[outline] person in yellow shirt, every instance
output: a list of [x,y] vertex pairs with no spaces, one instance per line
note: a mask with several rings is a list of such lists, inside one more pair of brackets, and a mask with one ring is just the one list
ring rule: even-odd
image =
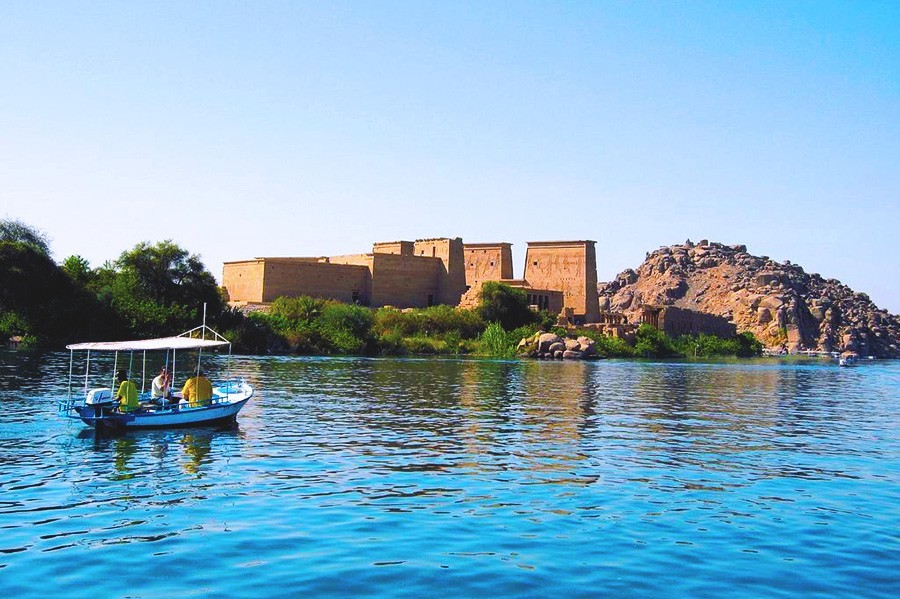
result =
[[135,384],[131,381],[127,379],[127,374],[125,370],[118,370],[116,382],[120,384],[115,398],[119,401],[119,410],[122,412],[134,412],[139,406],[139,394]]
[[204,376],[204,372],[200,370],[197,376],[189,378],[185,383],[182,392],[182,398],[189,402],[190,407],[198,407],[208,404],[213,395],[211,382]]

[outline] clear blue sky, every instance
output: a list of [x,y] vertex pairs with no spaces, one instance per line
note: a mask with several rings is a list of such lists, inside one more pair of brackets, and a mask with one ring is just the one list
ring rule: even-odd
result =
[[201,258],[218,277],[224,261],[261,256],[329,255],[370,251],[371,242],[457,235],[470,242],[512,241],[519,277],[526,240],[596,239],[600,281],[641,263],[647,251],[691,238],[746,244],[750,252],[792,262],[868,293],[878,305],[900,313],[900,2],[351,2],[0,2],[0,217],[20,219],[48,233],[56,260],[79,253],[96,266],[142,241],[173,240]]

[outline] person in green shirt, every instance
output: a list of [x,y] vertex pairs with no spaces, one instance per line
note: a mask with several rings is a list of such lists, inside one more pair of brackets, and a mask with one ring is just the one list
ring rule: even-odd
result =
[[135,384],[127,378],[127,374],[125,370],[119,370],[117,374],[117,383],[119,383],[119,387],[115,397],[119,402],[119,410],[122,412],[134,412],[139,406],[139,394]]

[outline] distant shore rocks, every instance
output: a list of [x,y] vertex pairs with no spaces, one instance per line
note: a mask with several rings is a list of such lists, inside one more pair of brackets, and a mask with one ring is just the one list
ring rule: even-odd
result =
[[805,272],[803,268],[787,260],[778,263],[768,257],[748,254],[746,245],[728,245],[702,240],[698,245],[688,240],[684,244],[662,247],[648,254],[644,263],[634,269],[626,269],[612,282],[599,284],[600,305],[606,310],[624,313],[631,322],[639,322],[643,305],[674,306],[728,318],[741,331],[750,331],[769,348],[793,352],[806,350],[831,351],[854,351],[864,355],[886,358],[900,358],[900,317],[874,305],[866,294],[857,292],[836,280]]
[[586,359],[594,359],[598,357],[594,340],[584,336],[580,336],[576,338],[564,338],[554,333],[537,333],[532,336],[521,340],[516,348],[519,356],[541,359],[567,359],[571,360]]

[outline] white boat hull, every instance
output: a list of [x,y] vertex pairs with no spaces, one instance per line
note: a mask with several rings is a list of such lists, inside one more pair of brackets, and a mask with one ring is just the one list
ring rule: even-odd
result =
[[122,430],[207,426],[235,421],[237,415],[253,394],[253,387],[242,382],[214,388],[214,396],[209,405],[190,407],[187,403],[176,404],[167,408],[146,407],[132,413],[120,413],[108,404],[91,404],[84,401],[70,403],[64,408],[67,416],[78,418],[90,427]]

